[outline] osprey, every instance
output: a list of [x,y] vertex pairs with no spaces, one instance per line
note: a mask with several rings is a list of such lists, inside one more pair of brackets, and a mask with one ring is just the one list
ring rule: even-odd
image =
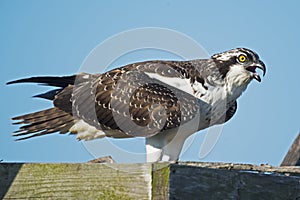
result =
[[207,59],[200,59],[185,61],[166,61],[158,60],[135,63],[120,67],[102,74],[96,74],[80,73],[76,75],[59,77],[32,77],[9,82],[7,84],[30,82],[43,84],[58,87],[48,92],[34,96],[53,101],[53,107],[48,109],[12,118],[18,121],[13,124],[25,124],[13,134],[21,140],[56,132],[77,134],[77,140],[89,140],[106,137],[118,138],[145,137],[146,141],[147,162],[166,161],[177,161],[184,142],[191,134],[217,124],[221,124],[232,118],[237,108],[237,99],[247,87],[251,80],[261,81],[260,75],[255,70],[260,68],[265,76],[266,67],[257,54],[251,50],[244,48],[237,48],[222,53],[216,54]]

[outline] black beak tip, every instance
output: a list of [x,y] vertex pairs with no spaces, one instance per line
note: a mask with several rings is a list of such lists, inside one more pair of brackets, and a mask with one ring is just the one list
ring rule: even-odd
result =
[[266,68],[264,66],[263,71],[263,76],[265,76],[266,72]]
[[266,72],[266,68],[265,64],[261,61],[259,61],[259,67],[257,68],[260,68],[263,72],[263,76],[265,76]]
[[256,81],[261,82],[261,78],[260,77],[256,79],[258,80]]
[[257,80],[259,82],[261,82],[261,76],[260,78],[259,74],[255,73],[254,75],[253,73],[253,78]]

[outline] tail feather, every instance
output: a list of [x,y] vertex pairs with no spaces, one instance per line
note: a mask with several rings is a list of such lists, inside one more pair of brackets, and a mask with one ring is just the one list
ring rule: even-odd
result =
[[35,137],[44,135],[49,134],[56,132],[61,132],[59,133],[64,134],[68,132],[69,132],[69,130],[73,125],[73,120],[68,123],[69,124],[64,124],[59,126],[55,128],[49,129],[43,130],[45,131],[38,132],[34,134],[26,133],[14,135],[15,136],[21,136],[28,135],[30,136],[22,137],[15,140],[17,141],[23,140]]
[[14,124],[25,124],[25,125],[19,128],[20,129],[14,132],[14,136],[27,136],[17,139],[18,140],[22,140],[38,136],[52,133],[56,132],[65,133],[69,132],[69,129],[74,125],[74,121],[73,116],[57,108],[53,108],[41,111],[20,116],[12,118],[14,119],[12,120],[22,120]]
[[56,77],[58,76],[40,76],[27,78],[11,81],[6,83],[7,85],[19,83],[38,83],[43,84],[49,86],[54,86],[64,88],[68,86],[69,85],[74,85],[76,80],[77,85],[78,84],[95,79],[95,78],[99,77],[100,74],[92,74],[84,73],[80,73],[76,75],[64,76]]
[[44,84],[50,86],[62,87],[63,88],[69,85],[69,84],[73,85],[75,81],[76,77],[76,75],[71,75],[71,76],[53,77],[49,76],[39,77],[34,77],[21,79],[13,81],[7,82],[7,84],[24,83],[39,83]]
[[54,100],[55,96],[61,92],[62,90],[70,85],[78,84],[92,80],[98,77],[100,75],[98,74],[78,73],[80,74],[68,76],[55,77],[53,76],[43,76],[26,78],[12,81],[6,83],[7,85],[19,83],[39,83],[43,85],[59,87],[59,89],[57,89],[51,90],[45,93],[39,94],[32,97],[35,97],[42,98],[50,100]]
[[33,96],[46,99],[52,100],[56,107],[32,113],[12,118],[15,122],[12,124],[24,124],[15,133],[14,131],[14,136],[22,137],[16,140],[22,140],[38,136],[52,133],[56,132],[63,133],[67,133],[74,124],[75,123],[74,118],[72,115],[72,107],[71,100],[73,89],[73,84],[81,84],[98,78],[101,74],[96,74],[80,73],[80,74],[68,76],[56,77],[47,76],[26,78],[8,82],[7,84],[24,83],[39,83],[45,85],[59,87],[55,89],[47,92]]
[[16,136],[24,133],[26,134],[40,131],[42,130],[53,129],[52,127],[55,123],[55,127],[57,127],[61,125],[65,124],[65,120],[68,120],[69,116],[59,116],[59,117],[51,119],[46,120],[44,121],[32,123],[25,125],[19,128],[19,130],[14,133],[21,133],[19,134],[14,135]]
[[39,98],[41,98],[50,100],[54,100],[55,96],[60,92],[63,90],[61,89],[54,89],[56,90],[52,90],[41,94],[39,94],[32,97]]
[[54,108],[50,108],[50,109],[43,110],[36,112],[23,115],[11,118],[13,119],[11,120],[19,120],[30,119],[39,117],[44,116],[45,116],[45,114],[53,109]]
[[[29,135],[30,136],[22,137],[15,140],[18,141],[23,140],[39,136],[44,136],[42,135],[50,134],[55,132],[59,132],[58,131],[63,134],[68,132],[69,131],[64,131],[62,132],[59,130],[63,129],[65,130],[63,126],[59,126],[61,127],[58,127],[54,129],[50,129],[39,132],[38,132],[34,134]],[[72,124],[71,126],[71,123],[69,124],[66,126],[64,126],[68,128],[68,130],[74,125]],[[22,134],[24,135],[28,135],[29,134]],[[16,136],[15,134],[14,136]]]
[[[13,124],[26,124],[40,122],[54,118],[55,118],[62,115],[62,113],[60,112],[54,112],[53,108],[49,108],[51,109],[48,109],[32,113],[26,114],[21,116],[13,117],[12,120],[18,120],[18,122],[14,122]],[[51,115],[48,114],[51,113]]]

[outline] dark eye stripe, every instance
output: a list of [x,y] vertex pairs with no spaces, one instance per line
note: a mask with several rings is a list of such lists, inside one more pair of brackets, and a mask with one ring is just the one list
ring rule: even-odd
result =
[[257,53],[253,52],[254,55],[256,60],[259,60],[259,57]]

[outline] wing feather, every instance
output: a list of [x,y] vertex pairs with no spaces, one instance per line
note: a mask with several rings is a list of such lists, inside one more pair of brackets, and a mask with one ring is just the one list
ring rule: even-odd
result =
[[[64,90],[58,95],[54,102],[58,108],[70,97],[70,90],[73,91],[71,99],[73,110],[73,114],[76,113],[75,118],[82,119],[87,123],[97,128],[105,130],[118,130],[125,133],[130,136],[143,136],[147,137],[157,133],[162,130],[175,128],[186,122],[195,116],[199,110],[198,105],[198,99],[191,95],[156,79],[151,78],[143,71],[154,72],[158,72],[162,74],[169,72],[170,63],[164,64],[160,62],[156,63],[147,63],[135,64],[108,72],[99,76],[91,82],[87,82],[78,86],[69,86],[70,88]],[[173,76],[170,72],[167,76]],[[184,78],[183,75],[177,78]],[[114,137],[118,136],[115,133]],[[178,74],[172,74],[179,76]]]

